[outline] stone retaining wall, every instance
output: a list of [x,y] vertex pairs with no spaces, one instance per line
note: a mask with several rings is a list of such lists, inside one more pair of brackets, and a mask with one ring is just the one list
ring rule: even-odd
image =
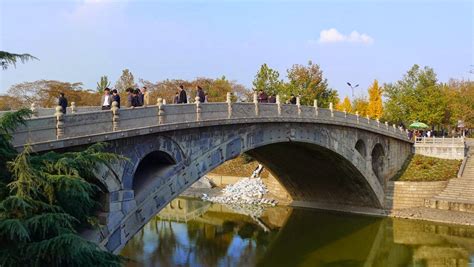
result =
[[448,181],[417,182],[407,182],[397,181],[395,182],[389,182],[388,185],[386,194],[387,208],[390,209],[399,209],[424,206],[424,199],[428,199],[438,194],[446,188]]

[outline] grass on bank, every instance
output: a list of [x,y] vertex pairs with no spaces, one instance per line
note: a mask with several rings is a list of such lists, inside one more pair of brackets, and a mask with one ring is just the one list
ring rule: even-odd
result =
[[425,181],[442,181],[451,179],[456,177],[459,169],[462,162],[461,160],[455,160],[443,159],[431,157],[416,154],[407,159],[402,169],[397,174],[394,180],[403,181],[416,181],[420,182]]

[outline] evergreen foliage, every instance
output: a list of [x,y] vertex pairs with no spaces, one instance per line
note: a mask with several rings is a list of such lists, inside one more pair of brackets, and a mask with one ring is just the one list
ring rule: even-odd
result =
[[269,68],[267,64],[263,64],[258,72],[255,77],[253,84],[254,90],[257,91],[261,90],[265,92],[269,95],[277,95],[281,91],[284,84],[283,80],[279,80],[279,72],[270,68]]
[[101,82],[97,82],[97,90],[99,93],[103,93],[106,88],[110,87],[111,83],[108,81],[108,77],[106,76],[101,76],[100,81]]
[[29,54],[19,54],[11,53],[4,51],[0,51],[0,64],[3,70],[9,69],[7,68],[12,64],[15,68],[17,62],[20,61],[23,63],[27,62],[25,61],[33,60],[33,59],[37,60],[39,59]]
[[23,116],[30,114],[25,109],[14,113],[9,113],[0,118],[0,156],[3,175],[1,179],[3,186],[3,194],[0,199],[0,266],[121,266],[122,258],[102,250],[95,244],[84,239],[77,234],[76,229],[93,226],[94,222],[93,212],[97,209],[98,203],[95,199],[100,190],[94,183],[95,171],[102,165],[107,165],[122,158],[110,153],[103,152],[105,144],[95,144],[80,152],[33,154],[30,147],[25,147],[22,153],[15,156],[15,151],[9,143],[11,139],[10,133],[15,127],[23,122]]

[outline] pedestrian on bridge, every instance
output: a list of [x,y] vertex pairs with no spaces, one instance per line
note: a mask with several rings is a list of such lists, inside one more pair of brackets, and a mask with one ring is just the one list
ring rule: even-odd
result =
[[183,85],[180,85],[179,88],[179,93],[178,104],[186,104],[187,102],[187,95]]
[[117,90],[115,89],[113,90],[112,91],[112,100],[113,102],[117,102],[118,104],[118,108],[120,108],[120,95],[119,95]]
[[199,99],[200,104],[201,103],[204,103],[205,101],[205,94],[203,90],[200,86],[197,86],[197,90],[196,95]]
[[59,97],[58,100],[58,105],[61,106],[61,110],[63,114],[67,114],[66,113],[68,103],[67,99],[65,97],[63,92],[61,92]]
[[112,97],[110,93],[110,88],[105,88],[104,90],[104,94],[102,95],[101,102],[102,106],[102,110],[110,110],[112,102]]

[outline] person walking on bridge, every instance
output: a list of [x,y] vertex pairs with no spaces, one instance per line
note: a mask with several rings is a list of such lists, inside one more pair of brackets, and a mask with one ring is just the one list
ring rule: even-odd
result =
[[179,88],[179,93],[178,104],[186,104],[187,102],[187,95],[183,85],[180,85]]
[[61,106],[61,110],[63,114],[67,114],[66,113],[68,103],[67,99],[65,97],[63,92],[61,92],[59,97],[58,100],[58,105]]
[[203,90],[200,86],[197,86],[197,91],[196,95],[199,99],[199,101],[200,103],[204,103],[205,101],[205,94]]
[[115,88],[112,92],[113,96],[112,94],[112,98],[113,102],[117,102],[118,104],[118,108],[120,108],[120,95],[119,95],[117,90]]
[[112,102],[112,97],[110,93],[110,89],[109,88],[105,88],[104,90],[104,94],[102,96],[101,100],[102,110],[110,110]]

